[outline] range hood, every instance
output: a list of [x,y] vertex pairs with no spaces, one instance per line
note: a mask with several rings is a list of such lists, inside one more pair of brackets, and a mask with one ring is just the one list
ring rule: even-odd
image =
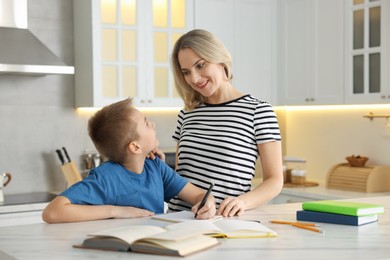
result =
[[74,74],[74,66],[68,66],[49,49],[33,34],[28,29],[27,22],[27,0],[0,0],[0,74],[15,74],[36,75],[59,74]]

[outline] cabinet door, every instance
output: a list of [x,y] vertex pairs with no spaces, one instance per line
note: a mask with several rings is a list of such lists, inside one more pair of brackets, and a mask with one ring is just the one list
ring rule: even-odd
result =
[[343,98],[343,5],[342,1],[334,0],[283,0],[280,7],[281,11],[281,76],[280,104],[289,105],[343,104]]
[[75,56],[76,74],[75,78],[76,92],[76,107],[96,107],[103,106],[122,99],[131,96],[136,106],[182,106],[182,102],[175,90],[169,66],[171,50],[177,38],[193,27],[193,0],[99,0],[86,0],[80,1],[74,0]]
[[345,81],[346,89],[346,104],[390,103],[389,68],[390,57],[388,51],[390,41],[388,32],[390,25],[389,20],[390,6],[388,1],[380,0],[367,0],[353,1],[349,0],[345,2],[346,8],[345,12],[346,38],[345,54],[346,60],[346,77]]
[[239,90],[244,93],[249,93],[258,98],[270,102],[276,101],[276,43],[276,23],[271,19],[277,19],[272,14],[276,13],[276,1],[268,0],[197,0],[194,2],[195,16],[195,28],[205,29],[213,33],[226,47],[232,55],[233,63],[233,85]]

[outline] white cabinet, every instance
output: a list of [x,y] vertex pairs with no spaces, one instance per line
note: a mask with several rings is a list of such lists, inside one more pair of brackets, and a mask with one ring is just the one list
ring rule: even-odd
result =
[[386,103],[390,103],[390,55],[389,51],[390,37],[390,3],[386,0],[367,0],[355,1],[345,0],[345,25],[346,37],[345,52],[346,62],[345,95],[347,104],[363,104]]
[[167,0],[163,1],[149,0],[76,0],[73,2],[74,8],[75,60],[75,83],[76,107],[100,107],[130,96],[134,98],[135,106],[150,106],[157,107],[182,106],[182,101],[175,90],[170,69],[170,54],[176,39],[189,30],[193,28],[193,0]]
[[330,104],[342,104],[344,101],[343,97],[344,89],[344,74],[343,69],[344,59],[344,34],[343,20],[344,10],[344,5],[343,1],[335,0],[281,0],[279,8],[280,12],[280,50],[281,54],[280,65],[281,81],[280,83],[279,104],[284,105],[307,105]]
[[195,28],[208,30],[214,34],[226,47],[232,55],[233,63],[233,85],[239,90],[244,93],[249,93],[262,100],[272,103],[276,103],[277,87],[277,47],[276,43],[277,31],[277,24],[276,20],[277,4],[275,0],[196,0],[194,3],[195,15],[194,20],[195,24]]

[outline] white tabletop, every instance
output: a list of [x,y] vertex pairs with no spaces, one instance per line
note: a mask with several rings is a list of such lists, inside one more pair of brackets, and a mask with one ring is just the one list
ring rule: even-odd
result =
[[[270,259],[317,259],[390,259],[390,196],[362,198],[348,200],[381,204],[385,207],[385,213],[380,215],[378,222],[357,227],[352,226],[328,224],[322,223],[321,228],[325,233],[318,233],[289,226],[269,223],[272,219],[295,221],[295,212],[301,208],[301,203],[272,205],[265,205],[255,210],[249,211],[244,215],[243,219],[259,220],[264,224],[277,232],[278,238],[242,239],[221,239],[221,244],[211,249],[186,257],[186,259],[213,260],[217,259],[221,260]],[[146,255],[133,253],[111,252],[73,248],[72,245],[81,243],[88,233],[112,227],[137,224],[153,224],[164,226],[165,222],[145,218],[141,219],[128,219],[95,221],[67,224],[35,224],[0,228],[0,259],[6,259],[4,254],[19,259],[167,259],[170,257]]]

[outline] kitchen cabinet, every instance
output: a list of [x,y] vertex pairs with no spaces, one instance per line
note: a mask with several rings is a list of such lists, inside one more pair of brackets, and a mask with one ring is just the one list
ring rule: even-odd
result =
[[233,62],[233,85],[239,90],[244,93],[249,93],[262,100],[272,103],[276,102],[277,78],[277,46],[276,42],[277,32],[277,5],[276,1],[270,0],[196,0],[194,3],[194,22],[195,28],[208,30],[215,35],[226,47],[232,56]]
[[74,10],[75,72],[75,91],[76,107],[100,107],[130,96],[133,97],[134,105],[142,107],[171,107],[182,106],[182,101],[175,90],[170,69],[170,53],[176,40],[183,34],[193,28],[193,0],[185,0],[86,0],[80,1],[76,0],[73,2]]
[[389,1],[381,0],[367,0],[355,1],[345,0],[346,9],[345,12],[345,22],[346,40],[345,51],[346,55],[345,102],[348,104],[363,104],[386,103],[390,103],[390,86],[389,82],[390,78],[390,55],[389,51],[390,37],[390,5]]
[[344,5],[343,1],[335,0],[281,0],[279,8],[281,21],[279,30],[280,34],[280,50],[281,54],[280,63],[280,69],[281,77],[279,96],[279,104],[284,105],[310,105],[333,104],[343,104],[344,84],[344,39],[344,17]]

